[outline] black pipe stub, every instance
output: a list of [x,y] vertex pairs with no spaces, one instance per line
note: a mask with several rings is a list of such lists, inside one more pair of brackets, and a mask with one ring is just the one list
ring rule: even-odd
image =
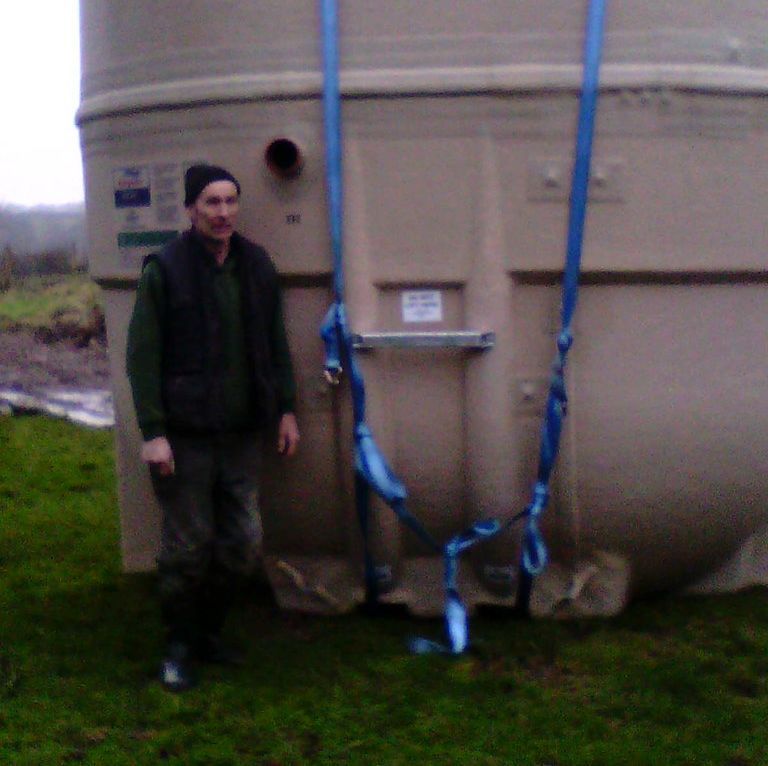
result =
[[302,171],[304,164],[303,154],[298,144],[289,138],[280,137],[272,140],[267,146],[264,153],[265,163],[272,174],[281,179],[291,179],[297,177]]

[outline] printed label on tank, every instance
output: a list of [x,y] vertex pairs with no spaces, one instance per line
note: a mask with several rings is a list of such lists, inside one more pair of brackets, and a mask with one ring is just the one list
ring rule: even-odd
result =
[[411,290],[402,292],[402,321],[408,323],[418,323],[439,322],[443,321],[442,293],[437,290]]
[[187,225],[183,202],[184,172],[191,162],[157,161],[115,168],[112,173],[114,192],[114,223],[119,262],[122,266],[134,269],[150,253],[159,251],[163,245],[177,236]]
[[117,241],[120,264],[125,267],[134,267],[141,264],[144,258],[149,254],[159,252],[164,245],[178,237],[180,232],[174,229],[169,230],[133,231],[125,231],[117,233]]
[[156,221],[159,225],[174,224],[180,220],[182,213],[182,202],[183,168],[178,163],[164,162],[152,165],[153,203]]
[[113,173],[114,203],[116,208],[126,208],[149,207],[151,203],[151,192],[149,171],[147,167],[136,166],[116,169]]

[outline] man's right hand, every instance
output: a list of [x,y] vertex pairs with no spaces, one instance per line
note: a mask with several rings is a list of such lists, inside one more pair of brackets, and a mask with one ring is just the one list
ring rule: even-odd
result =
[[154,471],[160,476],[169,476],[173,474],[175,470],[174,460],[172,450],[167,438],[162,436],[143,442],[141,450],[141,459]]

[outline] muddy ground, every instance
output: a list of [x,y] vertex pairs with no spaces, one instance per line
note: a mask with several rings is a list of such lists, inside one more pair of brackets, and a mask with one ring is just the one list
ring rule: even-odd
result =
[[110,388],[108,356],[105,343],[102,339],[94,338],[84,346],[71,338],[44,340],[34,333],[26,330],[4,331],[0,332],[0,388],[10,388],[28,393],[44,388],[61,386],[84,389],[106,389]]

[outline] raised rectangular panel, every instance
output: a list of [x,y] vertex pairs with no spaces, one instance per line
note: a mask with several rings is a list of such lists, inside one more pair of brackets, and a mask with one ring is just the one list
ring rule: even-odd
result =
[[477,142],[470,136],[461,138],[428,134],[427,127],[413,124],[410,136],[393,139],[382,137],[360,139],[356,150],[360,158],[360,175],[355,193],[363,195],[367,237],[372,277],[375,282],[434,283],[465,280],[470,261],[469,256],[477,245],[476,218],[480,183]]

